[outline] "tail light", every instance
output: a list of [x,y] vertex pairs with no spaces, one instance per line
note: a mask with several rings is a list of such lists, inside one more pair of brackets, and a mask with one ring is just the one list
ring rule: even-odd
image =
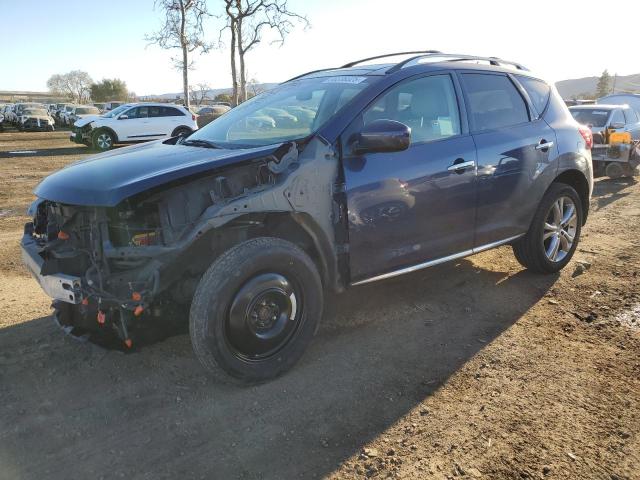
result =
[[591,149],[593,145],[593,136],[591,131],[588,127],[581,125],[580,124],[578,128],[580,133],[585,141],[586,147],[587,149]]
[[192,113],[192,120],[195,121],[196,119],[196,115]]

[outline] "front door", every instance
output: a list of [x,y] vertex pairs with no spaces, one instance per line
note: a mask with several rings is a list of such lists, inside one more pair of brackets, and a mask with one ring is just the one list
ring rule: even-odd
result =
[[348,209],[351,278],[354,282],[470,250],[473,244],[475,212],[476,151],[472,137],[462,129],[456,90],[451,75],[442,73],[404,80],[383,94],[354,121],[343,137],[343,142],[347,142],[348,137],[372,121],[386,119],[402,122],[411,128],[411,145],[407,150],[393,153],[379,153],[360,155],[350,154],[345,145],[343,163]]

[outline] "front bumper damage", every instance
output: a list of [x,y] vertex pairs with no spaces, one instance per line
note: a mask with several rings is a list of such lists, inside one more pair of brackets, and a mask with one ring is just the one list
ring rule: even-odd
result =
[[74,125],[71,131],[69,139],[73,143],[88,145],[91,145],[92,139],[93,123],[91,122],[87,124],[80,127]]
[[48,295],[53,298],[59,322],[81,334],[87,333],[98,340],[106,335],[124,350],[145,343],[145,338],[162,338],[186,329],[188,308],[201,276],[216,257],[233,246],[253,236],[265,234],[265,229],[277,228],[277,218],[288,215],[305,230],[316,244],[320,264],[328,286],[337,287],[339,278],[335,227],[341,217],[332,192],[337,195],[337,156],[332,146],[319,137],[308,141],[302,154],[295,143],[284,144],[273,153],[254,158],[197,176],[140,192],[119,202],[116,206],[79,206],[39,199],[29,209],[34,221],[26,224],[22,244],[22,253],[25,264]]

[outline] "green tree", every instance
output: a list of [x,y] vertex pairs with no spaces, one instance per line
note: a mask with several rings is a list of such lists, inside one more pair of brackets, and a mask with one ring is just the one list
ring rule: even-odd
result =
[[610,75],[607,69],[605,69],[598,80],[596,92],[598,98],[608,95],[610,93],[612,80]]
[[103,79],[102,81],[91,84],[91,98],[97,102],[102,102],[114,100],[127,101],[129,94],[125,82],[119,79]]
[[224,102],[231,103],[232,101],[232,97],[230,94],[222,93],[217,95],[216,94],[214,101],[220,102]]

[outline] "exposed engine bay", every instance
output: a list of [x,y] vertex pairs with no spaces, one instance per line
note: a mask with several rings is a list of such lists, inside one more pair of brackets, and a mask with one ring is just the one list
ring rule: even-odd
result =
[[[141,342],[150,328],[174,333],[187,327],[177,320],[188,307],[200,277],[217,256],[235,244],[269,229],[278,229],[281,222],[296,221],[312,240],[327,274],[337,271],[337,261],[332,254],[336,240],[335,223],[341,223],[340,210],[332,193],[337,197],[337,156],[327,143],[315,136],[304,145],[288,143],[282,145],[271,155],[228,166],[206,174],[182,178],[124,199],[115,206],[75,206],[39,198],[29,209],[34,221],[26,225],[23,241],[23,259],[41,285],[54,300],[59,323],[81,335],[88,334],[100,344],[117,338],[121,348],[126,350]],[[315,226],[305,226],[305,217],[314,218]],[[319,155],[323,160],[319,167],[317,161]]]

